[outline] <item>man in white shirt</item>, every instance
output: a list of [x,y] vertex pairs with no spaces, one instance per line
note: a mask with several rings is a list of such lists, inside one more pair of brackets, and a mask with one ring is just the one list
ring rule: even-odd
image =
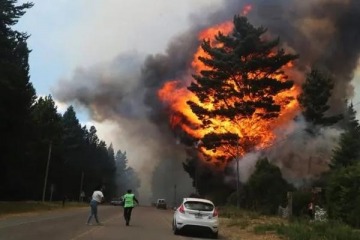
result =
[[99,225],[103,225],[99,222],[97,214],[97,208],[98,204],[102,203],[104,199],[104,196],[102,192],[102,187],[100,186],[99,185],[93,193],[92,198],[92,199],[90,202],[90,209],[91,209],[89,218],[88,219],[86,224],[89,225],[91,225],[91,223],[90,223],[93,216],[95,217],[96,223]]

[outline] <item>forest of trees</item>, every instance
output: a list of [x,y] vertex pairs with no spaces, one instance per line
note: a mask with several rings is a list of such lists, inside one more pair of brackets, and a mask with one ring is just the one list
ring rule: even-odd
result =
[[15,0],[3,0],[0,5],[0,125],[1,139],[0,150],[1,154],[0,163],[0,200],[59,200],[65,197],[70,200],[78,201],[83,190],[86,199],[91,196],[93,189],[101,183],[104,187],[105,196],[109,199],[113,196],[125,192],[124,186],[137,189],[140,184],[135,172],[127,164],[126,156],[119,151],[116,156],[112,144],[108,146],[105,142],[98,138],[96,129],[93,125],[89,128],[81,125],[72,106],[68,107],[64,114],[59,113],[54,101],[50,95],[43,97],[38,96],[30,80],[28,59],[30,52],[27,45],[28,34],[14,30],[14,26],[27,10],[32,7],[32,3],[17,5]]

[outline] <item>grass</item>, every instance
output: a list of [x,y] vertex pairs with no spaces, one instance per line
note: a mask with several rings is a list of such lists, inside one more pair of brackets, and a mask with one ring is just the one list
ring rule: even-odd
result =
[[227,207],[223,207],[219,208],[219,216],[225,218],[232,218],[230,219],[241,218],[258,219],[260,216],[260,214],[255,212],[243,210],[244,209],[239,209],[235,207],[231,206],[225,206]]
[[65,206],[63,208],[62,203],[63,202],[46,202],[26,201],[16,201],[12,202],[0,202],[0,217],[1,217],[9,215],[25,213],[40,212],[55,210],[60,209],[78,207],[83,207],[88,205],[86,203],[70,202],[66,202]]
[[254,226],[257,226],[261,224],[274,222],[277,223],[281,223],[285,220],[274,217],[268,216],[263,216],[255,212],[238,209],[235,207],[226,206],[219,209],[220,223],[220,235],[224,237],[225,239],[234,240],[244,239],[249,240],[279,240],[280,238],[275,232],[271,231],[265,231],[261,234],[254,234]]
[[318,223],[306,221],[295,221],[288,224],[265,224],[259,225],[254,227],[254,232],[258,234],[263,234],[269,231],[275,232],[279,235],[285,237],[289,240],[360,240],[360,236],[359,232],[353,229],[348,226],[341,223],[335,221],[329,222],[318,222]]
[[275,216],[267,216],[261,215],[255,212],[248,211],[234,207],[227,206],[219,208],[219,215],[221,219],[221,223],[222,227],[220,227],[221,235],[230,240],[234,239],[261,240],[266,239],[277,240],[281,239],[292,240],[360,240],[360,231],[352,228],[342,223],[336,221],[320,222],[310,222],[309,219],[292,219],[291,221]]
[[247,219],[231,219],[227,224],[228,227],[238,226],[239,227],[242,229],[244,229],[250,225],[251,224],[249,220]]

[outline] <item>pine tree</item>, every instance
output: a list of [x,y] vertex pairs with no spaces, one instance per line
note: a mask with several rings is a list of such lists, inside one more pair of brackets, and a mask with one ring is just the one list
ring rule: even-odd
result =
[[133,192],[137,193],[137,190],[140,186],[140,180],[137,174],[133,168],[128,166],[128,161],[125,150],[123,153],[121,150],[117,151],[115,159],[116,159],[116,179],[118,194],[121,195],[125,193],[127,189],[131,189],[134,191]]
[[126,152],[122,152],[120,149],[119,152],[118,150],[115,157],[116,167],[116,177],[117,189],[118,189],[117,193],[120,195],[121,195],[126,192],[127,188],[127,182],[126,169],[128,168],[127,163],[128,165],[128,160],[126,154]]
[[57,108],[51,96],[47,96],[45,97],[40,97],[33,106],[32,116],[32,120],[34,124],[34,129],[31,140],[32,140],[30,155],[26,163],[27,167],[27,170],[23,177],[29,186],[27,189],[29,193],[28,198],[33,199],[41,199],[44,178],[48,157],[50,144],[52,148],[48,181],[57,186],[61,186],[62,180],[62,173],[61,171],[63,162],[61,154],[62,148],[62,116],[57,112]]
[[27,158],[26,154],[29,148],[30,130],[32,128],[30,119],[31,109],[36,97],[34,89],[29,79],[29,68],[28,59],[30,51],[27,46],[28,34],[13,30],[12,28],[25,13],[25,11],[33,6],[32,2],[16,6],[16,0],[1,0],[0,3],[0,130],[2,141],[0,145],[1,158],[0,163],[0,169],[2,169],[2,173],[0,177],[0,181],[7,184],[0,184],[1,196],[17,198],[16,196],[21,192],[22,187],[25,187],[21,177],[26,170],[25,162]]
[[331,93],[334,87],[333,82],[331,78],[327,77],[322,73],[316,69],[312,69],[310,73],[308,74],[305,82],[302,86],[302,93],[299,95],[298,100],[302,108],[302,111],[306,121],[315,125],[328,126],[332,125],[336,123],[342,119],[342,115],[325,116],[326,113],[330,108],[328,101],[331,96]]
[[85,150],[85,133],[78,120],[74,108],[70,105],[63,115],[63,157],[64,161],[63,174],[64,174],[63,183],[64,194],[69,198],[78,199],[79,197],[79,185],[74,183],[80,182],[81,176],[84,170],[85,162],[87,159],[88,154]]
[[[225,120],[240,125],[242,120],[251,118],[256,116],[260,119],[270,120],[278,117],[282,107],[274,101],[274,96],[293,87],[293,82],[287,79],[282,68],[291,61],[297,59],[298,55],[286,54],[283,49],[278,49],[279,39],[269,40],[262,35],[267,31],[264,27],[254,28],[245,17],[234,16],[234,27],[232,33],[225,35],[220,32],[215,37],[217,45],[213,46],[211,41],[205,39],[200,46],[207,55],[198,58],[208,68],[201,71],[199,75],[194,75],[194,80],[188,88],[192,92],[198,97],[200,104],[193,101],[187,101],[192,110],[202,122],[202,128],[210,131],[202,139],[204,149],[215,151],[222,148],[224,152],[228,152],[239,147],[243,153],[252,150],[260,141],[259,139],[251,138],[245,134],[241,134],[229,131],[221,133],[209,130],[223,127],[216,124],[214,120]],[[223,162],[232,160],[225,156],[219,156],[218,161]],[[206,108],[202,104],[211,104],[212,108]],[[282,76],[280,81],[276,76]],[[233,151],[233,156],[237,154]]]
[[337,169],[332,172],[328,180],[326,191],[327,209],[330,216],[333,219],[341,220],[350,225],[359,229],[360,225],[360,197],[359,193],[360,189],[360,164],[358,163],[350,166]]
[[113,146],[113,144],[111,143],[107,150],[108,155],[107,162],[107,166],[105,180],[107,186],[106,188],[108,193],[112,198],[116,193],[117,189],[116,182],[116,169],[115,156],[115,152]]
[[345,118],[345,130],[340,136],[339,146],[335,148],[333,152],[333,156],[331,160],[330,167],[332,169],[336,169],[351,166],[359,162],[360,162],[360,126],[358,121],[356,118],[356,112],[352,104],[350,104]]
[[253,210],[260,211],[267,214],[272,214],[276,213],[278,206],[286,200],[286,193],[294,188],[284,180],[281,173],[280,169],[276,166],[272,164],[266,159],[260,159],[256,164],[256,168],[254,172],[250,177],[248,181],[245,186],[246,192],[246,200],[245,207]]

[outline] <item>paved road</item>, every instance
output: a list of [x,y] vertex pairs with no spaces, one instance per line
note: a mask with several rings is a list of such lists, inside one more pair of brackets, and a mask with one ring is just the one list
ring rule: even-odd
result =
[[111,206],[100,206],[98,210],[100,220],[105,224],[102,226],[88,226],[85,224],[89,211],[87,208],[73,209],[37,214],[31,214],[11,217],[0,219],[0,240],[95,240],[99,239],[104,240],[160,240],[186,240],[199,239],[198,236],[174,236],[171,230],[172,215],[174,213],[170,210],[161,210],[151,207],[136,207],[133,211],[131,225],[126,227],[122,216],[123,212],[121,207]]

